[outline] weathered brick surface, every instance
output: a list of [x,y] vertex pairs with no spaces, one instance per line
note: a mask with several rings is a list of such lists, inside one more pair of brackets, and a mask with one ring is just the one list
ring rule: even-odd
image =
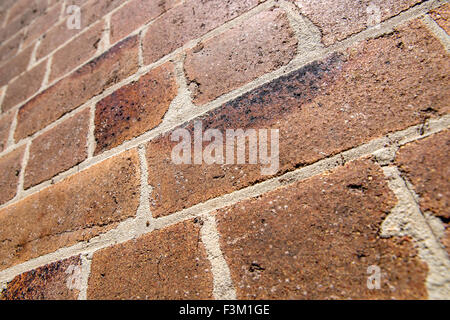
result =
[[[123,0],[112,0],[104,1],[92,0],[85,3],[81,9],[81,22],[80,29],[69,29],[67,26],[67,18],[62,22],[47,32],[36,53],[37,59],[40,59],[47,55],[86,28],[100,19],[105,15],[118,6],[123,3]],[[75,3],[76,5],[80,5],[79,3]]]
[[76,165],[86,159],[87,155],[87,138],[90,114],[90,110],[87,109],[82,112],[63,122],[54,128],[34,139],[30,148],[30,153],[27,166],[25,171],[24,184],[25,189],[38,184],[51,178],[57,174],[66,170]]
[[155,231],[138,239],[104,249],[94,254],[88,288],[88,299],[135,299],[139,300],[162,299],[211,299],[213,286],[210,262],[206,258],[205,249],[200,239],[200,226],[192,221],[187,221],[164,229]]
[[91,27],[85,32],[78,36],[63,47],[54,53],[52,62],[50,78],[49,79],[50,82],[64,75],[76,67],[91,59],[92,57],[97,51],[98,46],[101,40],[102,34],[104,27],[104,23],[101,21]]
[[136,150],[131,150],[104,161],[24,199],[0,210],[0,224],[2,228],[0,235],[0,271],[4,269],[42,255],[53,252],[60,248],[73,245],[79,242],[88,240],[117,226],[120,221],[135,215],[139,202],[140,174],[139,158]]
[[[422,122],[424,118],[443,114],[449,110],[450,90],[448,74],[450,60],[439,42],[429,34],[426,28],[417,20],[388,35],[367,41],[348,49],[346,55],[334,55],[322,61],[315,62],[250,92],[199,118],[203,125],[203,130],[218,129],[224,134],[227,129],[280,129],[280,163],[279,174],[310,164],[325,157],[330,156],[391,132],[403,129]],[[171,131],[147,144],[147,155],[149,166],[149,184],[153,186],[151,212],[156,216],[166,215],[217,196],[237,190],[268,178],[261,175],[261,165],[175,165],[171,158],[172,149],[179,143],[170,141]],[[189,130],[193,138],[193,121],[180,126]]]
[[6,42],[2,43],[0,46],[0,63],[2,63],[7,60],[13,57],[18,51],[21,42],[23,38],[23,32],[21,32]]
[[447,34],[450,34],[450,6],[448,3],[430,12],[431,17],[445,30]]
[[[426,287],[427,267],[418,257],[410,240],[393,238],[385,239],[379,237],[380,226],[386,215],[396,205],[396,200],[386,183],[381,169],[369,161],[356,161],[329,173],[314,177],[274,191],[254,199],[243,201],[228,208],[217,210],[217,221],[222,250],[230,268],[238,299],[422,299],[427,297]],[[381,287],[378,291],[367,289],[368,267],[374,265],[381,269]]]
[[4,150],[6,147],[12,122],[13,121],[14,113],[12,112],[7,112],[9,113],[4,113],[0,115],[0,152]]
[[361,0],[356,2],[353,0],[338,0],[332,1],[310,0],[289,0],[296,3],[301,13],[313,22],[322,31],[322,41],[327,46],[344,39],[351,35],[361,31],[380,22],[384,21],[423,1],[420,0]]
[[219,96],[243,85],[263,74],[274,70],[286,64],[294,57],[297,47],[297,40],[293,31],[290,27],[285,13],[278,9],[273,9],[262,12],[248,19],[239,25],[201,44],[188,52],[185,64],[186,75],[193,91],[194,102],[201,105],[215,99]]
[[77,300],[81,282],[81,260],[79,256],[55,262],[24,273],[14,278],[0,294],[0,300]]
[[25,34],[23,45],[25,47],[27,46],[37,39],[56,24],[59,20],[61,13],[62,7],[62,3],[58,3],[60,4],[54,6],[50,9],[44,14],[33,21],[27,29],[26,36]]
[[39,64],[28,71],[24,73],[13,81],[8,85],[5,97],[2,106],[3,111],[9,110],[21,102],[25,101],[37,92],[41,87],[46,70],[47,61],[44,61]]
[[46,9],[48,4],[48,0],[32,0],[34,1],[26,0],[19,0],[11,7],[8,18],[8,23],[19,18],[25,26],[26,25],[35,18],[40,15],[44,13]]
[[136,72],[138,65],[138,41],[137,37],[131,37],[117,44],[107,52],[89,62],[77,70],[69,76],[61,80],[31,100],[19,110],[17,129],[15,133],[15,139],[19,140],[28,136],[43,128],[63,115],[81,105],[94,96],[100,93],[107,88]]
[[168,109],[171,102],[177,94],[178,88],[174,75],[174,67],[172,63],[167,63],[152,70],[142,77],[137,81],[123,87],[97,103],[95,118],[95,136],[97,144],[95,153],[98,154],[105,150],[110,149],[155,127],[160,124],[164,115]]
[[112,15],[111,20],[111,29],[110,40],[112,44],[128,35],[135,30],[159,16],[177,4],[181,2],[181,0],[154,1],[155,0],[132,0]]
[[8,61],[7,63],[0,66],[0,86],[7,84],[10,80],[24,72],[28,66],[30,61],[33,48],[29,47],[24,50]]
[[443,219],[446,230],[445,236],[442,240],[450,255],[449,229],[450,209],[450,183],[449,179],[450,173],[450,163],[448,159],[450,152],[450,131],[446,131],[431,136],[422,140],[408,144],[400,149],[396,158],[396,162],[404,175],[412,184],[415,192],[419,195],[421,211],[433,213],[432,214]]
[[149,64],[180,47],[191,40],[203,35],[213,29],[245,12],[258,4],[259,0],[209,0],[200,2],[196,0],[187,0],[181,5],[174,8],[153,22],[149,27],[144,38],[143,49],[144,63]]
[[25,149],[25,147],[23,146],[4,155],[0,159],[0,204],[3,204],[12,199],[16,195],[21,167],[21,163]]

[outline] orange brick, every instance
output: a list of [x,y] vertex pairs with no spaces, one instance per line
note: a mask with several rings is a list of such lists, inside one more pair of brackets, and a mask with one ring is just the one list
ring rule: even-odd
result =
[[182,4],[170,10],[152,23],[146,32],[143,44],[144,63],[149,64],[157,60],[182,46],[189,41],[201,36],[213,29],[245,12],[258,4],[259,0],[229,0],[225,1],[221,0],[213,0],[200,2],[196,0],[187,0]]
[[211,299],[213,286],[210,262],[207,260],[205,248],[199,238],[200,226],[192,221],[187,221],[161,230],[157,230],[140,238],[96,252],[93,257],[88,287],[88,299],[142,299],[146,300],[155,299]]
[[[387,214],[395,205],[397,201],[385,182],[381,168],[368,161],[356,161],[329,173],[317,176],[273,191],[253,199],[242,201],[232,206],[217,211],[217,222],[222,251],[230,268],[232,279],[239,299],[427,299],[426,281],[428,270],[427,265],[420,260],[410,240],[406,238],[381,238],[379,234],[381,225]],[[370,266],[377,266],[380,270],[380,288],[372,291],[367,286]]]
[[431,17],[446,31],[446,33],[450,35],[450,6],[448,3],[430,12]]
[[18,121],[14,139],[19,140],[28,136],[42,129],[68,112],[78,107],[107,88],[136,72],[138,68],[138,38],[135,36],[118,43],[107,52],[89,62],[77,70],[69,76],[61,80],[49,88],[32,99],[19,110]]
[[86,110],[63,122],[54,128],[34,139],[31,145],[28,163],[25,171],[24,184],[25,189],[29,188],[51,178],[57,174],[66,170],[76,165],[86,159],[87,155],[87,138],[89,122],[89,109]]
[[124,142],[140,135],[160,124],[172,101],[177,96],[178,88],[174,75],[174,67],[172,63],[167,63],[152,70],[142,77],[137,81],[123,87],[97,103],[95,118],[95,137],[97,144],[95,155],[117,146]]
[[0,236],[0,271],[12,266],[75,244],[82,241],[86,241],[115,227],[120,221],[135,216],[136,211],[139,204],[140,170],[138,154],[136,150],[130,150],[91,167],[22,200],[0,210],[0,222],[2,229]]
[[6,154],[0,157],[0,204],[3,204],[10,200],[14,198],[16,194],[19,181],[19,177],[22,165],[22,160],[26,146],[22,146],[17,149]]

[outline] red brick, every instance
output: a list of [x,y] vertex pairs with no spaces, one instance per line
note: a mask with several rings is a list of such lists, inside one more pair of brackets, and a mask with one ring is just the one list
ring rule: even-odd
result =
[[0,62],[2,62],[11,58],[14,57],[18,50],[23,38],[23,32],[19,32],[21,33],[18,33],[12,38],[6,42],[1,44],[0,47]]
[[0,157],[0,204],[3,204],[15,197],[17,190],[22,163],[22,159],[24,154],[25,148],[26,147],[22,146],[17,149],[6,154]]
[[187,221],[161,230],[157,230],[140,238],[96,252],[93,257],[88,289],[88,299],[125,299],[129,300],[168,299],[172,300],[185,299],[211,299],[213,287],[210,263],[207,259],[205,249],[200,239],[200,226],[192,221]]
[[37,92],[41,87],[44,77],[46,70],[47,61],[43,61],[43,62],[24,73],[17,78],[8,85],[5,97],[2,106],[3,111],[9,110],[21,102],[23,102],[29,98]]
[[47,180],[85,160],[87,156],[87,139],[89,123],[89,109],[86,110],[65,121],[54,128],[34,139],[30,148],[30,153],[28,163],[25,172],[24,188],[26,189]]
[[17,0],[14,6],[11,7],[8,18],[8,23],[16,19],[20,19],[24,25],[28,25],[33,19],[40,15],[44,13],[46,9],[48,4],[48,0]]
[[446,33],[450,35],[450,6],[448,3],[430,12],[430,16],[446,31]]
[[86,241],[116,227],[120,221],[135,216],[139,203],[140,173],[139,158],[136,150],[131,150],[104,161],[26,198],[0,210],[0,222],[2,229],[0,236],[0,271],[29,260],[55,251],[61,248],[77,244],[79,242]]
[[195,84],[194,91],[194,102],[200,105],[211,101],[221,95],[239,87],[255,79],[263,74],[274,70],[288,63],[296,55],[297,43],[295,35],[289,25],[286,14],[281,10],[272,8],[271,10],[262,12],[248,19],[239,25],[201,44],[188,52],[185,64],[186,75],[189,83]]
[[62,8],[62,3],[58,4],[58,5],[54,6],[43,15],[39,17],[27,28],[27,32],[25,36],[23,46],[27,46],[37,39],[56,24],[59,20],[61,14]]
[[4,113],[0,115],[0,152],[1,152],[6,148],[10,130],[11,126],[14,116],[14,112],[10,112],[8,113]]
[[112,44],[128,35],[135,30],[159,16],[180,2],[182,0],[171,0],[158,2],[153,0],[133,0],[124,5],[124,6],[112,15],[111,20],[111,29],[110,40]]
[[62,260],[40,267],[17,276],[9,283],[4,291],[0,293],[0,300],[77,300],[79,293],[81,277],[81,258],[78,256]]
[[307,0],[289,0],[295,2],[300,9],[300,12],[313,22],[321,31],[323,36],[322,41],[327,46],[344,39],[351,35],[359,32],[375,24],[377,16],[375,11],[367,10],[372,5],[380,9],[380,23],[421,2],[421,0],[361,0],[356,2],[352,0],[337,0],[333,1]]
[[[423,122],[425,118],[444,114],[449,111],[450,91],[449,80],[450,60],[439,42],[431,36],[421,22],[417,20],[387,35],[363,42],[348,49],[346,55],[333,55],[322,61],[315,62],[252,91],[198,118],[203,124],[203,130],[218,129],[224,134],[227,129],[279,129],[280,166],[277,175],[309,164],[357,146],[391,132],[397,131]],[[168,132],[147,144],[147,157],[149,165],[149,184],[153,187],[151,209],[154,216],[163,216],[204,201],[248,186],[268,178],[261,175],[261,165],[194,165],[175,165],[171,159],[172,149],[179,143],[170,141],[172,132]],[[194,125],[192,121],[181,126],[189,131],[193,137]]]
[[0,66],[0,86],[6,85],[8,82],[25,71],[26,71],[31,59],[31,56],[33,48],[32,46],[27,48],[8,61],[7,63]]
[[111,0],[105,1],[91,0],[83,5],[81,8],[81,22],[80,29],[69,29],[67,26],[67,17],[59,24],[47,32],[38,49],[36,55],[38,60],[46,56],[58,47],[100,19],[105,15],[124,2],[121,0]]
[[95,118],[95,136],[97,144],[95,154],[99,154],[103,151],[117,146],[124,142],[140,135],[160,124],[170,104],[177,94],[178,88],[174,75],[174,67],[172,63],[167,63],[152,70],[138,80],[121,88],[97,103]]
[[[396,205],[396,200],[386,183],[381,169],[369,161],[357,161],[331,172],[308,179],[217,211],[217,221],[222,251],[229,266],[238,299],[423,299],[427,297],[426,282],[428,268],[418,257],[412,243],[406,238],[381,238],[379,234],[381,224],[387,214]],[[381,285],[379,290],[367,289],[368,266],[378,266],[381,270]]]
[[94,96],[116,83],[126,78],[137,71],[138,67],[138,40],[136,36],[124,40],[116,45],[107,52],[92,60],[88,63],[77,70],[69,76],[61,80],[31,100],[19,110],[17,128],[15,134],[15,139],[19,140],[28,136],[40,130],[70,111],[80,106]]
[[60,49],[54,53],[52,63],[49,81],[50,83],[54,80],[64,75],[78,66],[79,66],[92,58],[97,51],[98,45],[100,43],[104,26],[102,21],[94,25]]
[[146,32],[143,44],[144,63],[149,64],[159,59],[190,41],[203,35],[215,28],[247,11],[258,4],[259,0],[210,0],[200,2],[196,0],[187,0],[183,4],[176,7],[166,13],[152,23]]

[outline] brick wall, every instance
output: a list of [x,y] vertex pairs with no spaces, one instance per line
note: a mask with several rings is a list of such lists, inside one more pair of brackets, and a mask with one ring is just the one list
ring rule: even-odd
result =
[[[0,12],[0,299],[441,299],[450,299],[450,179],[450,77],[450,9],[445,0],[302,1],[274,0],[16,0],[2,0]],[[180,128],[193,135],[198,122],[206,129],[277,129],[279,133],[279,171],[270,175],[261,174],[261,164],[176,164],[170,159],[175,145],[172,136]],[[379,288],[367,286],[371,265],[381,271]],[[80,9],[80,29],[68,27],[76,15],[68,9],[73,5]]]

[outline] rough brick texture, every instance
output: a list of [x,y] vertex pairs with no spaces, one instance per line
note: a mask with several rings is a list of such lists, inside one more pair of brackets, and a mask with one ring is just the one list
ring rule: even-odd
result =
[[135,215],[139,200],[140,172],[138,156],[136,151],[132,150],[109,159],[47,188],[5,208],[0,210],[0,223],[2,230],[0,237],[0,270],[7,268],[66,246],[70,246],[82,241],[88,240],[115,227],[121,221]]
[[285,15],[282,11],[275,9],[257,14],[236,27],[204,43],[200,43],[197,47],[189,51],[185,64],[186,75],[194,96],[194,103],[203,104],[212,100],[223,94],[241,86],[263,74],[274,70],[286,64],[292,59],[296,52],[297,41]]
[[90,115],[89,110],[85,110],[60,124],[54,128],[36,138],[31,144],[28,162],[25,172],[24,185],[25,189],[47,180],[57,174],[66,170],[83,161],[87,156],[87,139],[89,119]]
[[142,300],[165,299],[211,299],[213,286],[210,262],[206,258],[206,252],[200,238],[200,227],[198,222],[187,221],[150,234],[134,240],[102,250],[95,254],[92,261],[91,272],[89,280],[88,299],[135,299]]
[[68,259],[52,263],[47,265],[22,274],[14,278],[0,294],[0,300],[77,300],[81,283],[81,261],[80,257],[73,257]]
[[[450,148],[450,131],[446,131],[431,136],[420,141],[408,144],[400,149],[397,155],[396,162],[407,179],[412,183],[414,190],[420,198],[420,205],[423,212],[429,212],[434,215],[443,219],[448,230],[449,226],[448,224],[450,217],[450,164],[449,160]],[[447,250],[450,254],[449,234],[447,229],[443,242],[446,246]]]
[[0,152],[4,150],[6,148],[9,136],[11,126],[13,119],[14,113],[12,112],[8,112],[8,113],[0,115]]
[[138,58],[138,44],[137,37],[131,37],[119,43],[105,53],[91,61],[77,70],[68,77],[62,79],[51,87],[41,93],[26,104],[19,111],[17,129],[15,133],[15,139],[19,140],[28,136],[43,128],[66,113],[81,105],[94,96],[100,93],[107,88],[125,78],[133,73],[137,70]]
[[447,34],[450,34],[450,4],[446,4],[430,12],[430,16],[445,30]]
[[97,154],[103,151],[119,145],[125,141],[135,137],[155,127],[160,123],[170,104],[177,94],[178,86],[174,77],[174,67],[170,62],[152,70],[135,82],[121,88],[99,102],[96,107],[95,120],[95,136],[97,144],[96,151]]
[[21,164],[22,158],[26,147],[23,146],[0,157],[0,205],[12,199],[16,195],[20,172],[21,170]]
[[[203,125],[203,130],[218,129],[222,132],[229,128],[280,128],[280,163],[279,174],[310,164],[325,157],[356,146],[384,134],[422,122],[425,117],[448,112],[450,97],[448,74],[449,60],[440,43],[430,35],[420,21],[414,21],[395,32],[348,49],[345,54],[334,55],[325,60],[312,63],[288,75],[275,80],[238,98],[199,118]],[[156,216],[166,215],[217,196],[251,185],[269,177],[261,175],[260,165],[176,165],[171,160],[172,149],[179,142],[172,142],[170,132],[148,143],[147,154],[149,165],[149,184],[154,187],[152,194],[152,213]],[[193,134],[194,124],[191,122],[181,126]]]

